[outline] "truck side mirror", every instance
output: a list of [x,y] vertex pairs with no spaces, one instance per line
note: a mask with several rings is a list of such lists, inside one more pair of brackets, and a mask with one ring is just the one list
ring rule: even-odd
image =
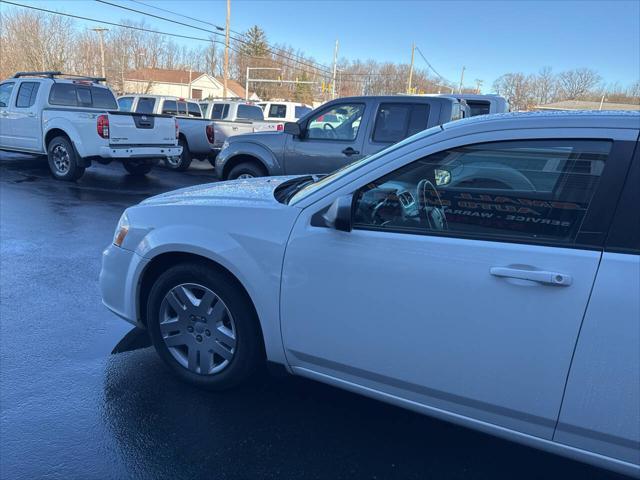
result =
[[301,134],[301,130],[300,125],[296,122],[286,122],[284,125],[284,132],[290,134],[294,136],[300,136]]
[[325,226],[341,231],[347,232],[351,232],[352,228],[352,218],[353,214],[352,210],[353,204],[353,195],[351,194],[339,197],[332,203],[326,212],[322,215],[322,219]]

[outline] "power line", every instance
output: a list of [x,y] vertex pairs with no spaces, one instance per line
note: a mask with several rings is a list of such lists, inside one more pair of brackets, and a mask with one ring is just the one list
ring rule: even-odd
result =
[[[165,21],[178,24],[197,30],[216,35],[223,35],[219,32],[216,32],[182,22],[177,21],[139,10],[109,2],[105,0],[95,0],[96,2],[108,5],[125,10],[148,16]],[[286,59],[317,70],[327,74],[331,73],[327,67],[320,68],[316,65],[298,60],[282,53],[267,48],[266,50],[273,55],[281,57]],[[250,43],[243,39],[236,37],[232,37],[233,40],[246,45],[250,45]]]
[[416,46],[415,48],[428,66],[442,81],[449,83],[451,83],[436,71],[435,69],[426,58],[419,48],[419,47]]

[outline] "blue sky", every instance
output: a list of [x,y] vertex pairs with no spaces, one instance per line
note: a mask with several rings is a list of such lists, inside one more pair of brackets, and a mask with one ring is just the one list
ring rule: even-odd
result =
[[[466,66],[465,84],[472,84],[476,78],[484,80],[484,90],[488,89],[495,78],[504,73],[519,71],[530,74],[545,66],[551,66],[554,71],[587,66],[598,71],[607,83],[619,82],[624,87],[640,79],[640,0],[624,1],[399,1],[317,1],[313,0],[269,1],[232,0],[231,29],[241,31],[257,23],[265,30],[270,42],[290,44],[328,65],[332,62],[335,39],[340,41],[340,57],[406,62],[410,60],[411,42],[415,42],[431,63],[444,77],[458,82],[462,65]],[[138,15],[88,0],[14,0],[20,3],[117,22],[124,18],[138,19]],[[226,1],[198,0],[141,0],[150,3],[224,26]],[[202,32],[146,17],[149,26],[178,33],[200,36]],[[166,14],[126,0],[108,0],[116,3],[162,15]],[[184,18],[174,17],[183,22],[203,26]],[[424,62],[417,56],[416,65],[425,66]]]

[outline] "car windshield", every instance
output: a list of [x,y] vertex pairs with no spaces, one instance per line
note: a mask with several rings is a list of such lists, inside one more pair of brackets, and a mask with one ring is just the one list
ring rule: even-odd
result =
[[439,125],[418,133],[386,148],[372,155],[364,157],[337,170],[317,181],[308,184],[289,199],[288,203],[293,205],[299,202],[315,191],[328,185],[350,173],[376,160],[386,154],[422,138],[428,137],[436,134],[442,131],[442,127]]

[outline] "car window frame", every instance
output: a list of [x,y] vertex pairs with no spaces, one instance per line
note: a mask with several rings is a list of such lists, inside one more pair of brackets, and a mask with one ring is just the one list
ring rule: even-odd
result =
[[[352,194],[352,214],[355,213],[356,192],[368,185],[422,158],[456,148],[477,144],[510,142],[515,140],[526,141],[542,140],[547,141],[582,141],[586,140],[607,141],[612,143],[608,158],[590,203],[573,242],[560,242],[547,239],[534,239],[529,237],[504,235],[499,237],[489,235],[467,234],[462,232],[436,231],[426,231],[422,232],[387,228],[353,228],[360,232],[373,232],[377,234],[410,235],[419,235],[433,237],[453,238],[461,240],[480,241],[543,246],[572,249],[593,250],[602,250],[613,219],[618,197],[621,193],[634,148],[634,143],[603,132],[601,136],[525,136],[506,139],[465,142],[456,142],[451,139],[444,140],[449,146],[432,150],[426,154],[419,154],[425,148],[418,148],[402,156],[415,156],[385,173],[378,170],[387,170],[382,166],[362,176],[369,177],[373,172],[379,172],[375,177],[366,181],[355,179],[349,183]],[[328,206],[319,211],[324,212]]]
[[[319,141],[324,142],[328,141],[332,142],[349,143],[357,142],[363,131],[366,130],[366,126],[362,127],[362,122],[365,117],[367,109],[367,102],[357,101],[355,102],[345,102],[335,103],[326,107],[326,108],[317,112],[311,117],[305,119],[304,126],[304,130],[302,138],[305,141]],[[308,138],[309,125],[313,119],[323,115],[330,110],[340,107],[342,105],[362,105],[361,124],[356,135],[353,139],[344,140],[342,139],[322,138]]]

